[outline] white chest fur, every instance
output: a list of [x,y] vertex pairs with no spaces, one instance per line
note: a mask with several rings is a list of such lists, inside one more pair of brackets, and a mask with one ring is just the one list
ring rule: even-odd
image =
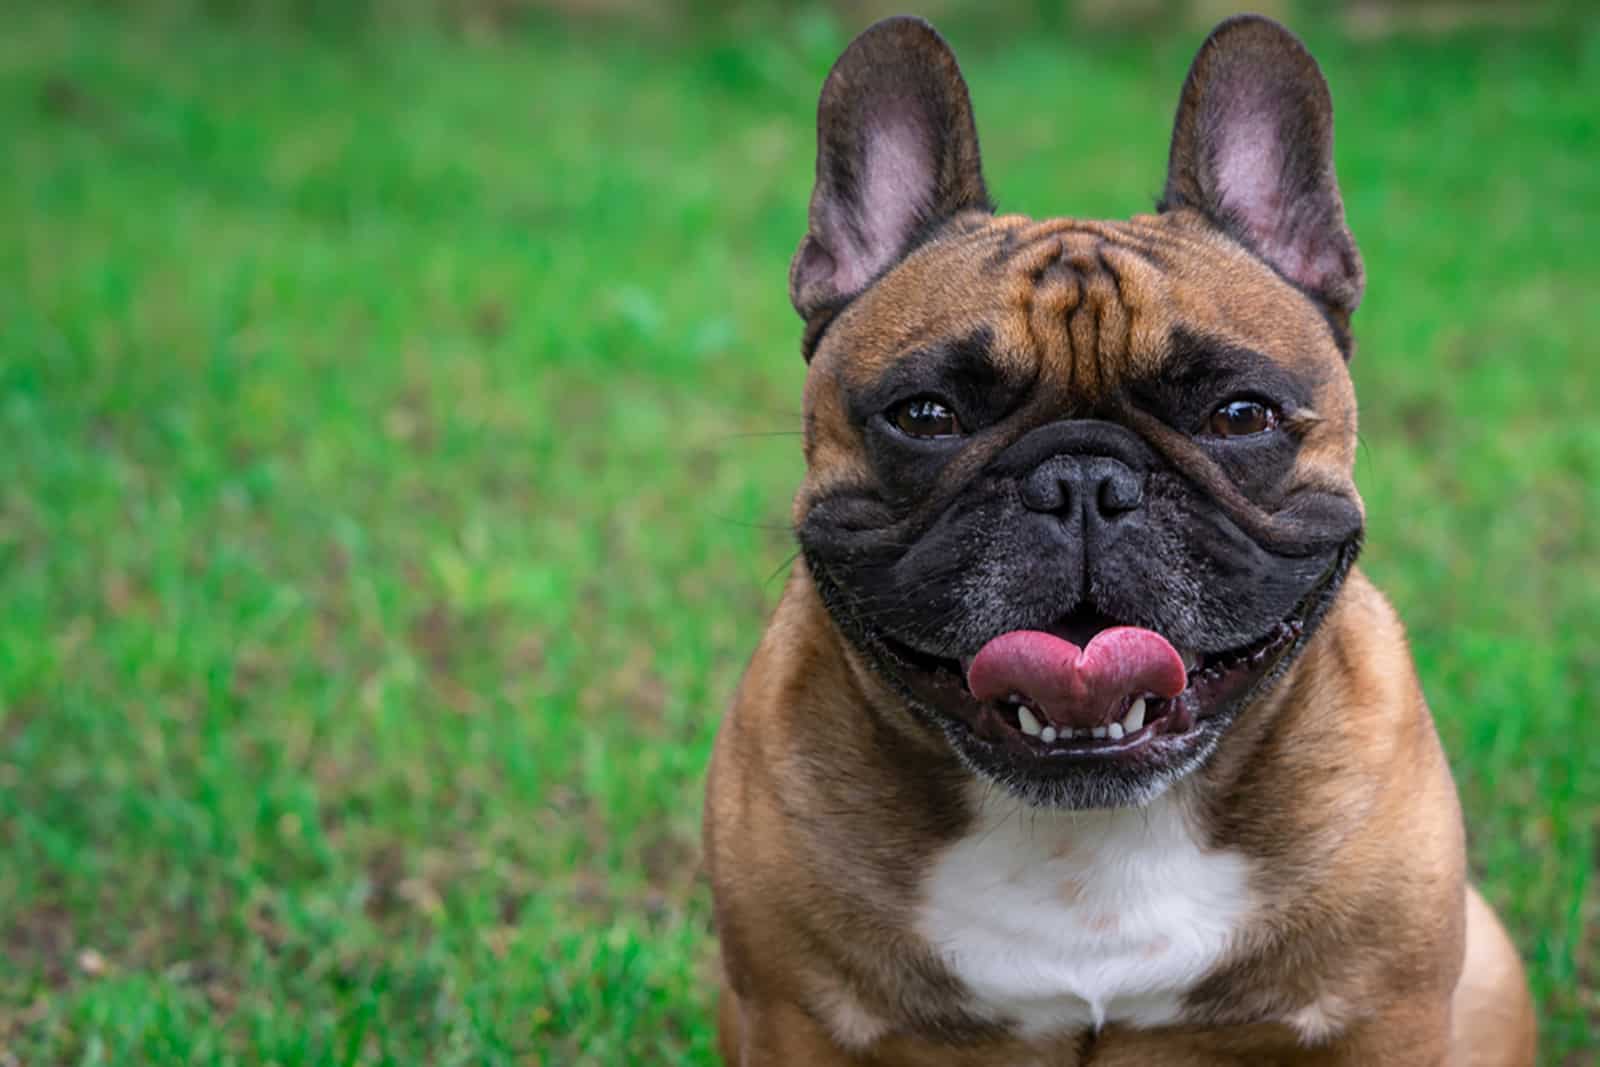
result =
[[1248,863],[1240,854],[1205,849],[1194,835],[1182,798],[1173,790],[1144,808],[1072,813],[1028,809],[1005,797],[985,796],[974,828],[940,857],[925,883],[917,928],[971,991],[981,1012],[1014,1021],[1022,1034],[1033,1036],[1112,1021],[1151,1027],[1181,1021],[1181,999],[1226,956],[1250,911]]

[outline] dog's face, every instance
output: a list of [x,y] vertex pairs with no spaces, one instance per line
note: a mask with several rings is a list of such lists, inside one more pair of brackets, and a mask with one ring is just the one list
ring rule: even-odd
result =
[[1181,98],[1161,211],[1123,223],[994,216],[987,199],[967,91],[948,48],[924,22],[895,18],[867,30],[841,57],[823,88],[811,225],[792,266],[791,296],[807,323],[806,480],[796,502],[797,530],[810,573],[842,632],[975,769],[1034,803],[1081,807],[1140,803],[1197,766],[1297,655],[1354,560],[1363,523],[1352,474],[1357,419],[1347,366],[1349,317],[1360,297],[1363,275],[1334,181],[1329,93],[1314,62],[1294,37],[1271,21],[1251,17],[1224,22],[1201,49]]

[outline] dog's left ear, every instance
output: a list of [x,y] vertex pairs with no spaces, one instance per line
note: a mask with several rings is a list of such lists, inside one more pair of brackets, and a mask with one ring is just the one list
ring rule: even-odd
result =
[[869,285],[913,248],[935,225],[968,208],[992,210],[982,176],[977,137],[967,87],[952,52],[935,30],[922,19],[903,16],[881,20],[858,36],[838,59],[823,85],[818,110],[816,181],[810,203],[809,228],[790,266],[791,301],[808,324],[808,347],[830,314]]
[[1334,170],[1332,105],[1328,87],[1315,61],[1298,38],[1276,22],[1259,16],[1238,16],[1220,24],[1202,46],[1190,70],[1180,101],[1170,150],[1169,171],[1160,210],[1195,208],[1274,267],[1278,272],[1321,302],[1344,335],[1364,289],[1364,269],[1348,226]]

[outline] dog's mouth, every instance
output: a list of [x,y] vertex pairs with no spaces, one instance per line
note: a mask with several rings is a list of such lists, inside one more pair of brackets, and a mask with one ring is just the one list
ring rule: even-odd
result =
[[1079,611],[1042,630],[1014,630],[995,637],[972,655],[957,660],[929,656],[897,644],[891,651],[920,678],[911,682],[932,704],[964,725],[976,739],[1016,756],[1105,759],[1132,757],[1145,750],[1180,745],[1208,720],[1231,707],[1290,651],[1305,628],[1300,613],[1277,624],[1267,635],[1246,646],[1206,655],[1178,648],[1155,631],[1126,625],[1092,611]]
[[1307,642],[1338,591],[1360,548],[1359,536],[1341,545],[1287,614],[1244,643],[1228,647],[1192,647],[1184,639],[1117,619],[1088,604],[1043,626],[1034,623],[989,637],[980,647],[947,652],[915,647],[889,629],[872,626],[832,580],[825,563],[808,555],[808,565],[831,612],[874,666],[908,699],[911,709],[943,734],[966,767],[1033,803],[1073,808],[1119,806],[1142,801],[1203,765],[1238,717],[1279,677]]

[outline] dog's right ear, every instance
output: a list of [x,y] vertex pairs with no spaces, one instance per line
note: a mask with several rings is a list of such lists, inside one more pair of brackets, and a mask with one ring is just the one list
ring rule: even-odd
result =
[[807,356],[830,317],[912,249],[940,223],[966,209],[992,210],[982,176],[977,137],[967,88],[951,49],[926,21],[903,15],[878,22],[856,38],[836,62],[823,85],[819,104],[816,180],[810,204],[809,229],[790,266],[790,296],[796,309],[807,322]]

